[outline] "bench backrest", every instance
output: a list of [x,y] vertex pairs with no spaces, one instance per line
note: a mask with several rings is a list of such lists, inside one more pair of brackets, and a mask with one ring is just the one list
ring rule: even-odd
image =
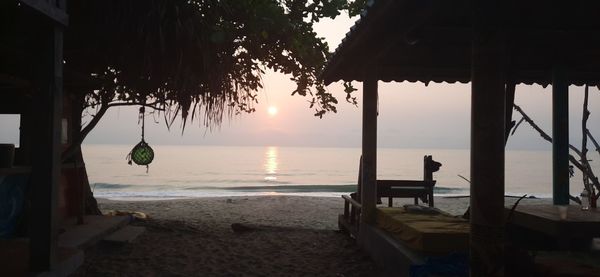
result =
[[433,207],[433,188],[436,182],[433,180],[429,181],[419,180],[377,180],[377,193],[378,197],[399,198],[415,198],[415,205],[417,201],[417,198],[426,199],[429,205]]

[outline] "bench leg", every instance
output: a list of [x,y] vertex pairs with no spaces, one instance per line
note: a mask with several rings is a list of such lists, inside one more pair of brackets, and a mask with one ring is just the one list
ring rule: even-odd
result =
[[349,214],[350,204],[348,201],[344,201],[344,218],[347,222],[349,218]]
[[431,189],[429,196],[429,205],[430,207],[434,207],[434,198],[433,189]]
[[394,198],[390,197],[388,199],[388,207],[393,207],[393,199]]

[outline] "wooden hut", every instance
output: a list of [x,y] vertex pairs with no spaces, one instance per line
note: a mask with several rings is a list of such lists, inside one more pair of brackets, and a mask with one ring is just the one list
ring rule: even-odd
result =
[[568,114],[568,85],[598,85],[600,80],[600,23],[596,17],[600,2],[579,0],[558,2],[537,0],[519,1],[500,1],[378,0],[368,2],[368,6],[330,59],[321,76],[326,84],[341,80],[363,82],[362,174],[361,207],[359,242],[371,253],[379,251],[373,244],[376,240],[374,230],[376,203],[377,117],[378,81],[471,83],[471,165],[470,268],[472,276],[498,276],[503,274],[504,262],[504,242],[505,142],[510,125],[516,84],[552,85],[553,143],[553,191],[554,205],[569,205]]
[[63,102],[63,32],[68,23],[65,0],[21,0],[19,1],[3,1],[0,5],[0,114],[20,114],[20,144],[16,151],[4,151],[5,158],[11,162],[0,169],[0,177],[5,180],[12,176],[22,176],[24,180],[21,197],[14,194],[4,195],[1,205],[5,208],[9,205],[22,205],[21,213],[14,223],[17,235],[0,238],[0,276],[20,276],[30,272],[45,272],[56,270],[59,261],[75,257],[77,253],[61,251],[57,245],[59,233],[59,186],[61,174],[61,141]]

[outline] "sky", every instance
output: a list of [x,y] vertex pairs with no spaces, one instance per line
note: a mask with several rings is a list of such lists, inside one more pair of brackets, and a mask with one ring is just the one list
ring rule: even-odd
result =
[[[252,114],[245,114],[224,121],[220,128],[209,131],[197,122],[188,123],[183,134],[178,122],[169,131],[160,117],[156,123],[152,117],[146,117],[146,141],[152,145],[219,145],[242,146],[295,146],[318,147],[361,147],[361,110],[360,105],[362,97],[361,84],[354,82],[359,103],[358,107],[345,102],[345,95],[341,83],[335,83],[326,88],[340,100],[337,113],[328,113],[321,120],[313,115],[315,110],[309,109],[308,98],[290,95],[295,87],[288,77],[279,73],[269,72],[264,77],[264,89],[258,92],[260,103],[254,107],[258,110]],[[470,84],[430,83],[427,87],[422,83],[389,83],[379,82],[379,101],[378,146],[390,148],[433,148],[468,149],[470,133]],[[137,107],[112,107],[84,142],[91,144],[136,144],[140,138],[140,126],[137,121]],[[551,87],[519,85],[516,90],[516,101],[547,133],[551,133]],[[326,39],[332,52],[337,46],[355,20],[343,15],[334,20],[322,20],[316,27],[317,33]],[[550,144],[542,140],[534,130],[524,123],[509,140],[508,149],[543,150],[550,149]],[[570,86],[570,142],[580,146],[581,138],[581,115],[583,96],[583,87]],[[18,120],[16,116],[0,115],[0,143],[18,143]],[[600,111],[600,93],[596,87],[590,90],[590,109],[592,113],[587,126],[600,139]],[[269,107],[276,107],[277,112],[274,116],[268,113]],[[513,119],[521,119],[515,113]]]

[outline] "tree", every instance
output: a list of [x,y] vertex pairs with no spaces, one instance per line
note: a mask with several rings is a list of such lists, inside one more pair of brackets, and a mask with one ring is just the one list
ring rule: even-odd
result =
[[[586,84],[584,91],[584,98],[582,110],[582,140],[581,149],[569,144],[570,151],[578,156],[576,157],[569,153],[569,162],[582,173],[584,188],[591,194],[591,205],[596,208],[596,203],[600,195],[600,182],[594,172],[587,155],[588,151],[587,144],[589,137],[596,149],[595,149],[600,155],[600,145],[592,135],[587,126],[590,113],[588,109],[589,88]],[[514,104],[513,107],[522,117],[514,126],[511,135],[515,133],[517,129],[523,122],[527,122],[532,128],[538,132],[543,139],[551,143],[553,139],[530,118],[519,105]],[[580,203],[580,199],[574,195],[569,197],[574,201]]]
[[168,128],[177,117],[181,117],[184,129],[188,119],[197,121],[206,128],[218,126],[223,120],[236,114],[254,112],[253,105],[258,102],[257,92],[262,86],[261,76],[269,69],[289,75],[298,87],[290,94],[310,97],[310,106],[320,118],[327,112],[336,112],[337,99],[327,91],[318,77],[330,53],[328,46],[313,30],[313,24],[323,18],[334,18],[346,9],[351,15],[357,14],[365,4],[364,0],[113,0],[91,0],[69,2],[70,25],[65,34],[65,91],[71,95],[72,119],[74,126],[80,126],[83,111],[92,111],[92,118],[86,125],[74,130],[72,145],[63,154],[63,160],[83,161],[80,145],[110,107],[128,105],[142,105],[162,113]]

